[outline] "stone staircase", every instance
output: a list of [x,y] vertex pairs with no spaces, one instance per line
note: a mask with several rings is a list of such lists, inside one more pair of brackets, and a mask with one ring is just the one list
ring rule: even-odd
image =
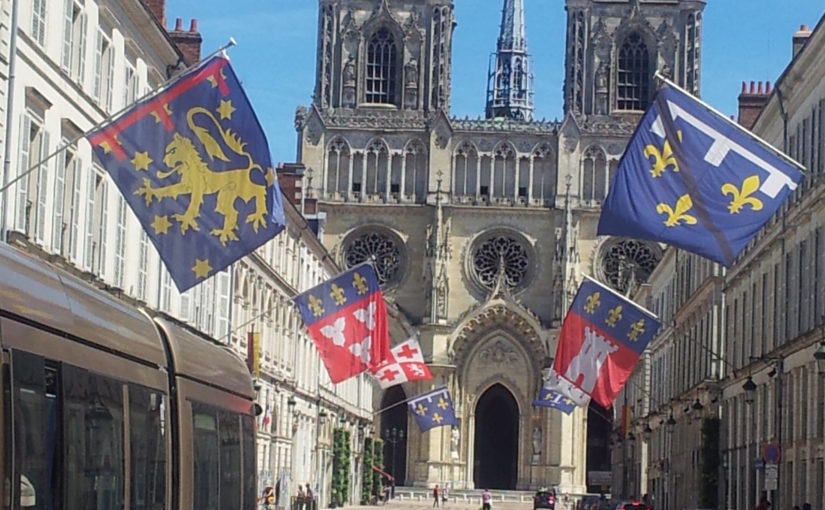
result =
[[[491,490],[494,505],[496,502],[505,503],[532,503],[536,491],[499,490]],[[419,502],[432,501],[432,488],[416,487],[396,487],[395,492],[395,499],[402,501],[415,501]],[[482,490],[468,490],[450,489],[447,503],[476,504],[481,507]]]

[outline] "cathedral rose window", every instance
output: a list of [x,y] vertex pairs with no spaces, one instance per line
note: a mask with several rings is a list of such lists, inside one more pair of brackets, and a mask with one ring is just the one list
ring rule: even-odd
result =
[[601,247],[597,257],[595,271],[597,278],[611,287],[623,293],[629,289],[634,292],[641,283],[645,283],[660,260],[662,255],[661,249],[654,243],[630,239],[614,238],[606,241]]
[[470,255],[470,267],[472,275],[476,282],[488,291],[495,287],[501,267],[504,271],[503,282],[511,290],[520,290],[528,284],[531,271],[531,258],[532,250],[527,241],[515,232],[499,231],[482,236],[473,243]]
[[382,230],[357,231],[345,241],[343,254],[346,267],[350,268],[369,260],[373,260],[380,284],[395,283],[403,273],[404,255],[401,241],[393,233]]

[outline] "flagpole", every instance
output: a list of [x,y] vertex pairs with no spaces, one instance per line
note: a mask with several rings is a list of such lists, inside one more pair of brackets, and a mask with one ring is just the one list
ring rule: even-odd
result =
[[652,318],[658,321],[659,317],[654,313],[645,308],[634,301],[627,297],[623,296],[614,290],[591,277],[581,272],[581,276],[606,290],[625,301],[629,301]]
[[808,169],[784,153],[785,149],[779,150],[771,144],[752,132],[743,127],[736,122],[729,122],[727,116],[699,98],[681,87],[663,75],[658,70],[653,76],[671,87],[677,89],[709,110],[728,122],[742,133],[755,139],[764,145],[771,148],[784,159],[789,163],[795,166],[804,174]]
[[[151,98],[163,92],[169,83],[178,79],[179,75],[168,79],[155,89],[147,93],[138,99],[125,106],[118,111],[109,115],[92,126],[86,131],[60,146],[54,151],[42,158],[31,166],[24,172],[20,173],[13,179],[8,182],[4,176],[4,183],[0,189],[0,195],[4,194],[10,186],[25,177],[45,163],[68,148],[74,145],[91,131],[106,124],[132,108],[134,104]],[[211,58],[220,53],[234,46],[236,42],[234,38],[230,38],[229,42],[213,52],[202,60],[198,65],[186,71],[187,74],[198,69]],[[6,142],[8,145],[8,138]]]

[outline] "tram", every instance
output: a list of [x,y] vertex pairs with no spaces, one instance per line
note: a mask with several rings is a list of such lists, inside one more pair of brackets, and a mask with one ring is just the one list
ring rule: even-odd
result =
[[0,391],[0,477],[1,509],[134,510],[251,510],[255,508],[255,398],[251,377],[244,363],[235,354],[170,319],[147,314],[34,257],[4,244],[0,245]]

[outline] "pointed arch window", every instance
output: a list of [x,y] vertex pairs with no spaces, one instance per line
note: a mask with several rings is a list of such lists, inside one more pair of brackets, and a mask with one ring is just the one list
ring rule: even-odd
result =
[[396,43],[390,31],[386,28],[381,28],[373,34],[367,45],[366,82],[366,102],[377,104],[394,104],[396,96],[396,78],[398,74],[397,55],[397,48]]
[[619,110],[644,110],[648,106],[649,90],[650,62],[649,50],[640,34],[633,32],[626,38],[619,51],[618,64],[617,105]]

